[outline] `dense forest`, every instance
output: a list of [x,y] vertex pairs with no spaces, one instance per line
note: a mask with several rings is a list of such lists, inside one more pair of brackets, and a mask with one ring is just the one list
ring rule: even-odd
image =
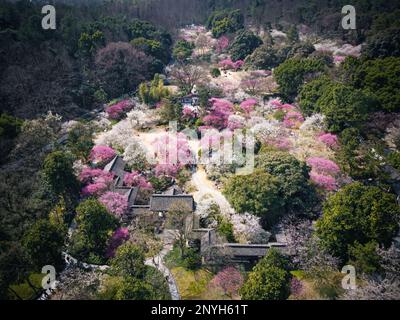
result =
[[[113,178],[103,172],[106,162],[118,155],[124,158],[130,171],[125,185],[145,189],[141,199],[145,204],[149,190],[158,194],[176,185],[189,193],[193,166],[152,167],[144,158],[140,138],[155,124],[160,131],[171,121],[177,121],[179,129],[194,128],[200,136],[201,127],[228,130],[257,128],[255,172],[245,177],[232,174],[240,166],[235,162],[229,166],[205,166],[207,181],[215,184],[235,211],[230,222],[212,203],[198,204],[205,227],[214,226],[221,237],[230,242],[253,242],[268,239],[277,226],[286,228],[295,254],[291,262],[272,251],[247,274],[230,268],[215,273],[213,281],[236,276],[242,287],[218,297],[241,297],[245,299],[287,299],[304,274],[320,273],[318,298],[350,298],[337,289],[339,266],[349,263],[356,265],[367,285],[361,298],[374,298],[375,279],[384,279],[377,297],[398,298],[398,276],[391,273],[398,255],[389,249],[399,229],[400,210],[397,202],[400,194],[400,60],[400,8],[397,0],[360,0],[353,3],[357,10],[357,29],[345,31],[341,26],[343,0],[98,0],[52,1],[56,8],[56,30],[43,30],[41,26],[43,1],[0,1],[0,299],[22,299],[20,291],[35,292],[27,298],[37,298],[41,291],[32,284],[47,261],[62,269],[61,251],[65,249],[65,239],[72,222],[77,224],[77,230],[68,247],[75,256],[95,264],[110,264],[105,293],[90,289],[100,280],[93,274],[80,274],[77,281],[92,281],[85,292],[71,290],[72,299],[169,299],[169,294],[162,277],[143,265],[149,254],[161,249],[152,236],[135,233],[136,243],[125,243],[114,258],[107,255],[111,245],[114,252],[129,237],[128,230],[108,204],[124,200],[113,194],[114,198],[104,198]],[[167,259],[179,271],[199,270],[199,255],[176,244]],[[197,89],[199,109],[185,108],[180,101]],[[277,283],[275,293],[259,287],[258,277]],[[138,273],[128,274],[124,267],[129,259],[135,260]],[[338,42],[344,49],[332,49],[322,41]],[[90,112],[94,110],[104,118],[94,121]],[[250,231],[237,234],[237,225]],[[222,82],[229,76],[237,83]],[[244,228],[240,214],[249,224]]]
[[[345,1],[265,1],[258,0],[238,1],[169,0],[133,1],[78,1],[72,7],[69,1],[59,1],[57,8],[57,30],[44,30],[40,28],[41,14],[41,2],[19,1],[12,3],[1,0],[0,39],[1,57],[0,61],[1,79],[0,86],[1,110],[22,118],[33,118],[50,110],[56,112],[66,118],[72,118],[85,112],[106,98],[114,98],[116,93],[108,91],[102,84],[101,75],[97,72],[100,67],[95,60],[98,49],[106,47],[108,43],[121,41],[128,42],[144,35],[133,32],[138,25],[131,21],[135,19],[148,21],[159,28],[165,29],[173,36],[178,26],[194,23],[205,23],[211,13],[228,7],[240,9],[243,13],[246,24],[262,27],[270,23],[284,29],[293,24],[303,24],[326,36],[338,36],[356,43],[362,42],[373,27],[374,18],[385,16],[387,12],[393,12],[397,1],[361,1],[357,8],[357,30],[348,32],[340,28],[341,18],[341,8]],[[154,59],[140,76],[150,78],[151,74],[162,69],[169,59],[168,53],[171,39],[160,30],[152,30],[153,35],[146,34],[147,38],[161,42],[162,48],[157,48],[165,56],[158,56],[155,48],[150,56]],[[154,28],[149,25],[145,25],[138,28]],[[129,91],[135,91],[135,81]],[[150,31],[141,29],[138,33]]]

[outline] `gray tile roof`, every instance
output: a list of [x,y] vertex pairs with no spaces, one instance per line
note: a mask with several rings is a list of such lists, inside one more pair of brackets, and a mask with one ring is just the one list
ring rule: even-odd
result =
[[156,194],[151,196],[150,203],[150,210],[157,212],[166,212],[175,206],[193,212],[194,210],[194,200],[192,195],[160,195]]
[[117,177],[123,178],[125,174],[124,167],[125,169],[125,163],[122,157],[121,157],[117,155],[112,161],[105,166],[104,171],[114,173]]

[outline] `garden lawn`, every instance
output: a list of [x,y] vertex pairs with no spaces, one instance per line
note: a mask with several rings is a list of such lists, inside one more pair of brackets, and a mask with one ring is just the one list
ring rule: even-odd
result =
[[[17,293],[19,297],[23,299],[24,300],[31,300],[37,298],[38,293],[35,293],[34,289],[29,285],[27,281],[24,281],[23,283],[11,285],[11,289]],[[33,273],[29,275],[29,279],[32,284],[36,289],[39,294],[42,290],[42,285],[41,283],[44,276],[44,274],[38,273]],[[11,297],[11,298],[15,299],[19,299],[16,297]]]

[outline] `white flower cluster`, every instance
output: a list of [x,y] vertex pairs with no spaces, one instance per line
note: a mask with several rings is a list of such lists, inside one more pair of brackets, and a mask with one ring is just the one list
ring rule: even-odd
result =
[[263,229],[260,224],[260,218],[248,213],[242,214],[232,214],[230,217],[230,221],[233,225],[234,233],[235,237],[239,242],[254,243],[262,244],[263,243],[268,243],[270,238],[271,234]]
[[325,116],[321,114],[315,114],[308,118],[307,118],[301,126],[300,129],[302,131],[323,131],[326,129]]

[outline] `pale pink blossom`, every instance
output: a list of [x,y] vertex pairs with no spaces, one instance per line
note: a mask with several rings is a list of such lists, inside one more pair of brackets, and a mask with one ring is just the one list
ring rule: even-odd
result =
[[128,209],[128,200],[126,196],[115,192],[107,192],[99,198],[99,201],[106,207],[109,212],[117,217],[121,218],[122,217],[127,213]]

